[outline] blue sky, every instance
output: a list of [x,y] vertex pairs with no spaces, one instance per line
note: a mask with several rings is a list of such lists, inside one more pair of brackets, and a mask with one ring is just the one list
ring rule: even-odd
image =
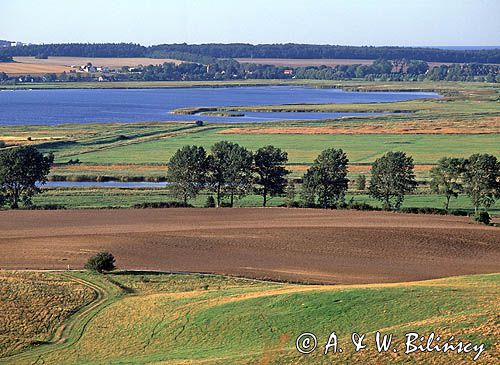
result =
[[0,39],[16,40],[37,43],[76,42],[132,42],[146,45],[164,43],[207,43],[211,42],[280,43],[286,42],[355,45],[395,45],[408,46],[429,45],[500,45],[500,0],[265,0],[142,0],[138,1],[126,0],[64,0],[0,0]]

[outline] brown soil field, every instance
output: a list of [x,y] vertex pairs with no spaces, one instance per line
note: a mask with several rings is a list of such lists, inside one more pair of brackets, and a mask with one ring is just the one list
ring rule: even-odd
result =
[[[262,64],[289,67],[321,66],[324,65],[333,67],[339,65],[351,65],[355,64],[370,65],[376,60],[370,59],[369,60],[363,59],[291,59],[269,58],[237,58],[236,60],[241,63],[247,63]],[[428,62],[430,68],[434,67],[439,66],[443,64],[452,64],[450,63]]]
[[52,73],[58,73],[69,72],[72,68],[64,66],[49,64],[38,64],[24,63],[10,62],[6,63],[2,62],[0,65],[0,72],[4,72],[9,75],[26,75],[24,74],[34,75]]
[[466,217],[399,214],[386,212],[334,211],[325,210],[270,208],[216,209],[192,209],[107,210],[27,211],[0,211],[0,269],[52,269],[81,268],[90,255],[98,251],[108,250],[114,254],[119,268],[126,269],[216,273],[254,278],[333,284],[383,283],[422,280],[456,275],[500,272],[500,228],[474,224]]
[[[325,127],[237,127],[221,130],[217,134],[496,134],[500,133],[500,118],[496,117],[492,117],[487,119],[472,122],[448,120],[432,121],[425,120],[417,121],[392,123],[376,122],[366,122],[361,124],[343,125],[333,125]],[[300,119],[300,114],[299,112],[296,119]]]
[[76,66],[76,69],[81,66],[89,62],[96,66],[115,68],[120,68],[124,66],[134,67],[140,65],[161,64],[167,62],[179,64],[183,61],[168,59],[136,58],[96,58],[74,57],[50,57],[47,59],[37,59],[33,57],[14,57],[14,62],[4,63],[0,63],[0,71],[12,75],[57,73],[68,72],[73,69],[71,66]]

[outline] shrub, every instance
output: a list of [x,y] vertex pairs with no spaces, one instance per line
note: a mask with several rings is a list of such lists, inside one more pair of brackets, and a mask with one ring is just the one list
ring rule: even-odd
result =
[[366,176],[362,174],[360,174],[356,179],[355,183],[356,185],[356,189],[362,191],[364,191],[366,188]]
[[350,201],[347,206],[348,209],[350,209],[362,211],[380,211],[381,209],[377,207],[371,206],[370,204],[363,202],[358,202]]
[[468,212],[463,210],[453,210],[448,213],[455,216],[468,216]]
[[43,205],[35,205],[31,207],[31,209],[36,210],[63,210],[67,208],[64,205],[60,204],[45,204]]
[[196,123],[196,125],[200,127],[204,125],[204,122],[200,120],[197,120]]
[[132,206],[132,207],[136,209],[157,208],[179,208],[194,207],[192,206],[194,205],[182,203],[184,202],[170,201],[172,202],[153,202],[139,203]]
[[2,140],[0,140],[0,148],[4,148],[6,145],[6,143]]
[[85,269],[86,269],[102,273],[105,271],[111,271],[115,269],[115,258],[111,253],[107,252],[100,252],[95,255],[89,258],[89,259],[85,265]]
[[205,208],[214,208],[216,205],[214,197],[211,195],[209,195],[206,200],[205,204]]
[[416,214],[430,214],[445,215],[449,213],[444,209],[427,207],[406,207],[408,208],[403,208],[399,211],[403,213]]
[[482,224],[489,225],[491,222],[491,218],[489,214],[490,213],[483,211],[485,212],[480,212],[473,215],[472,217],[474,221]]

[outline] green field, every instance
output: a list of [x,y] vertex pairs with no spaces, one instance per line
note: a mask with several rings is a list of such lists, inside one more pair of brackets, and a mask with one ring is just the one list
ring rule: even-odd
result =
[[290,164],[310,164],[322,150],[333,147],[344,149],[352,163],[367,164],[389,151],[403,151],[413,156],[415,164],[434,164],[442,156],[466,157],[474,153],[486,153],[495,151],[500,157],[500,135],[306,135],[291,134],[277,135],[259,135],[217,134],[217,130],[208,130],[195,133],[189,133],[166,139],[152,141],[81,154],[69,155],[63,150],[65,158],[77,157],[83,162],[112,164],[117,163],[165,163],[173,154],[178,149],[187,144],[195,144],[208,148],[215,143],[222,140],[235,142],[252,150],[271,144],[288,152]]
[[[80,285],[86,285],[99,293],[96,304],[82,314],[66,319],[71,325],[64,333],[62,340],[32,347],[17,355],[0,361],[9,364],[29,364],[34,362],[48,364],[127,363],[202,364],[299,364],[394,363],[465,364],[471,362],[473,354],[404,354],[403,335],[411,330],[426,335],[434,332],[445,337],[452,335],[461,340],[485,344],[486,348],[477,363],[492,364],[498,353],[499,328],[497,323],[500,276],[497,274],[451,278],[417,283],[356,286],[313,286],[282,284],[205,275],[164,275],[147,273],[95,275],[83,272],[47,273],[56,280],[63,275],[65,283],[73,279]],[[315,333],[320,346],[324,346],[330,333],[335,331],[345,352],[324,356],[320,347],[313,355],[301,355],[295,349],[295,340],[299,334],[308,331]],[[377,353],[374,347],[374,332],[379,331],[394,334],[397,353]],[[349,341],[351,332],[365,333],[368,349],[354,354]],[[29,286],[38,280],[25,273],[16,285]],[[28,310],[31,304],[27,301],[14,310]],[[57,306],[49,305],[47,311],[57,311]]]

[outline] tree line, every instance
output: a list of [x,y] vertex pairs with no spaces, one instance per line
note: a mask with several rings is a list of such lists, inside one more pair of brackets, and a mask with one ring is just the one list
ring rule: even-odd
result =
[[287,153],[278,148],[271,146],[262,147],[254,153],[235,143],[222,141],[212,145],[209,155],[203,147],[193,146],[185,146],[175,152],[168,164],[167,179],[171,185],[173,193],[187,205],[188,200],[196,197],[202,189],[207,189],[215,194],[216,206],[221,206],[224,197],[230,197],[230,206],[233,206],[235,196],[241,197],[253,191],[263,197],[263,206],[267,205],[268,198],[284,194],[287,183],[286,175],[290,172],[284,167],[288,160]]
[[[235,143],[221,141],[212,146],[209,154],[203,147],[193,146],[186,146],[178,150],[172,157],[168,165],[168,179],[175,195],[180,198],[187,204],[188,200],[197,196],[201,190],[206,189],[216,194],[216,205],[220,206],[225,195],[230,196],[230,206],[234,206],[234,196],[243,196],[253,192],[262,195],[264,207],[270,197],[295,194],[295,188],[285,177],[291,172],[286,169],[287,153],[273,146],[262,147],[254,153]],[[451,197],[457,197],[459,193],[465,193],[470,197],[476,214],[480,208],[489,209],[500,196],[500,163],[495,156],[487,154],[475,154],[466,159],[444,157],[431,171],[431,191],[446,197],[445,209],[448,210]],[[348,188],[348,155],[341,149],[330,148],[321,152],[303,176],[301,194],[303,205],[307,207],[336,208],[345,206],[345,198]],[[382,202],[384,210],[400,209],[406,195],[415,191],[418,184],[415,177],[413,158],[402,152],[389,152],[373,162],[368,190],[370,196]],[[360,190],[365,190],[366,176],[361,175],[356,182]]]
[[43,55],[48,56],[95,57],[163,57],[167,54],[176,54],[184,57],[239,58],[280,58],[303,59],[377,59],[381,58],[394,60],[399,59],[412,59],[430,62],[477,63],[500,63],[500,49],[476,50],[456,50],[416,47],[385,47],[363,46],[320,45],[306,44],[261,44],[257,45],[247,44],[165,44],[146,47],[139,44],[127,43],[62,43],[60,44],[40,44],[11,47],[0,47],[0,56],[32,56]]
[[257,45],[247,44],[169,44],[150,46],[149,51],[180,52],[209,56],[217,58],[280,58],[303,59],[414,59],[430,62],[445,62],[468,63],[472,62],[489,63],[500,63],[500,49],[480,50],[449,50],[433,48],[413,47],[385,47],[363,46],[320,45],[304,44],[261,44]]
[[53,56],[78,57],[145,57],[147,48],[138,44],[128,43],[61,43],[59,44],[35,44],[10,47],[0,47],[0,56],[29,56],[34,57],[39,55],[43,55],[48,57]]
[[[288,206],[318,207],[328,209],[347,207],[345,200],[349,185],[348,170],[349,158],[342,149],[329,148],[321,152],[302,177],[301,204],[295,201],[296,195],[295,184],[286,179],[290,172],[286,167],[288,160],[287,152],[271,145],[262,147],[253,152],[233,142],[222,141],[215,143],[207,152],[203,147],[187,145],[177,150],[168,162],[167,179],[173,194],[183,202],[185,206],[203,190],[208,191],[216,197],[209,196],[206,206],[234,206],[234,199],[255,193],[262,197],[262,205],[266,206],[270,197],[287,196]],[[481,209],[489,209],[500,196],[500,162],[495,156],[488,154],[473,154],[468,159],[444,157],[431,170],[431,191],[445,197],[444,209],[448,210],[451,198],[463,193],[469,195],[476,214]],[[14,209],[20,205],[31,206],[33,196],[41,192],[41,186],[46,182],[54,157],[50,154],[45,156],[32,145],[0,149],[0,207],[6,205]],[[387,210],[400,209],[406,195],[415,191],[418,184],[415,177],[413,158],[405,153],[397,151],[387,153],[373,162],[367,190],[370,196],[382,202],[383,208]],[[362,190],[366,189],[366,176],[360,175],[356,180],[357,189]],[[224,199],[229,199],[229,203],[224,203]]]
[[381,59],[374,62],[370,65],[349,65],[300,67],[294,68],[260,64],[241,63],[227,58],[226,60],[216,60],[212,63],[208,64],[189,62],[179,64],[167,63],[157,65],[137,66],[132,73],[126,67],[121,71],[104,74],[98,73],[48,74],[41,76],[14,76],[10,77],[4,73],[0,73],[0,82],[6,84],[14,84],[28,82],[84,82],[101,80],[114,81],[195,81],[249,79],[294,79],[340,80],[363,79],[369,81],[422,81],[427,80],[438,81],[442,80],[451,81],[475,81],[500,82],[500,66],[496,65],[474,64],[465,64],[443,65],[429,69],[429,65],[423,61],[408,60],[390,61]]

